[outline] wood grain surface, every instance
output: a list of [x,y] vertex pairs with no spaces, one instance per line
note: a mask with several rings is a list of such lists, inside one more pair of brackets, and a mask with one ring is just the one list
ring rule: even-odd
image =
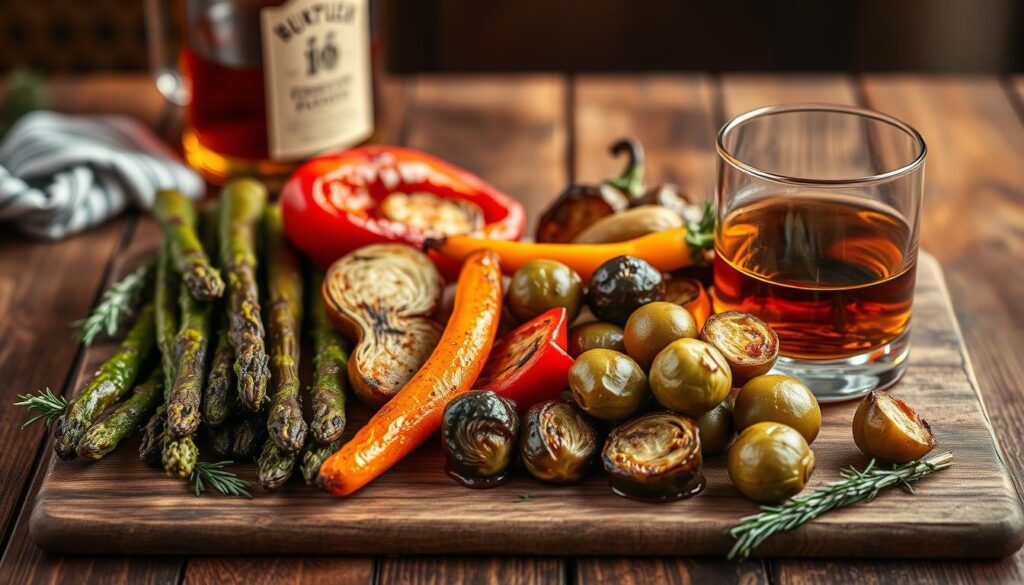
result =
[[[686,179],[699,174],[701,164],[712,181],[714,155],[699,144],[713,145],[712,137],[698,135],[702,124],[714,131],[722,121],[726,102],[745,109],[787,101],[851,101],[899,116],[922,130],[930,145],[922,243],[942,260],[957,314],[979,382],[1015,482],[1021,485],[1024,396],[1019,390],[1024,368],[1018,349],[1024,342],[1024,319],[1018,301],[1024,243],[1024,176],[1018,161],[1024,134],[1024,77],[1004,82],[992,77],[946,78],[891,76],[731,76],[703,78],[712,115],[708,123],[690,124],[688,89],[673,89],[701,76],[658,75],[611,78],[488,78],[507,90],[518,82],[548,84],[557,97],[539,105],[552,113],[551,132],[560,133],[566,150],[542,169],[537,182],[554,183],[552,195],[562,187],[558,180],[575,174],[592,181],[621,168],[604,154],[606,133],[577,127],[581,117],[573,111],[589,107],[600,131],[602,109],[627,111],[619,118],[644,120],[649,110],[655,122],[639,128],[646,142],[661,135],[694,145],[653,163],[653,180],[677,180],[695,194],[712,192],[713,184]],[[313,557],[280,558],[261,563],[249,557],[180,559],[119,556],[112,547],[101,556],[65,556],[41,552],[28,537],[28,519],[43,468],[32,485],[33,467],[50,461],[39,429],[19,431],[22,415],[5,407],[17,393],[36,390],[41,385],[72,389],[68,375],[77,376],[74,342],[58,334],[91,303],[125,226],[110,225],[60,244],[33,243],[7,233],[0,238],[0,279],[12,288],[31,282],[48,287],[55,277],[54,263],[71,257],[70,267],[91,262],[95,268],[82,271],[98,280],[65,280],[49,303],[35,286],[18,298],[4,287],[0,329],[16,332],[17,345],[0,336],[0,371],[6,375],[0,403],[0,446],[4,447],[2,503],[10,499],[0,561],[0,582],[82,583],[146,583],[217,582],[219,572],[260,583],[264,573],[276,576],[302,574],[292,582],[317,580],[321,574],[343,583],[350,571],[368,584],[383,574],[421,583],[436,574],[459,576],[468,582],[495,582],[493,575],[526,575],[532,583],[584,583],[689,582],[712,579],[717,582],[826,583],[850,582],[1017,583],[1024,580],[1024,553],[994,561],[771,560],[744,564],[744,571],[730,572],[730,563],[682,558],[542,558],[554,571],[531,571],[523,557],[503,560],[501,568],[468,570],[463,557],[378,557],[368,579],[361,563],[318,565]],[[169,138],[180,128],[180,117],[171,115],[146,78],[87,78],[56,79],[58,108],[80,112],[131,111]],[[476,166],[473,170],[491,179],[492,165],[515,165],[517,160],[488,160],[483,150],[518,132],[514,123],[474,137],[469,123],[453,129],[464,136],[459,146],[447,146],[446,124],[427,123],[432,130],[419,132],[421,148],[440,149],[455,162]],[[418,91],[400,86],[386,96],[386,122],[407,135]],[[430,91],[436,112],[446,105],[473,103],[458,81],[465,78],[478,91],[484,83],[475,76],[444,78],[443,87]],[[546,200],[540,188],[528,199],[532,214]],[[488,100],[476,100],[476,119],[488,115]],[[517,120],[514,104],[501,106],[506,120]],[[663,86],[657,99],[645,97],[648,86]],[[589,82],[602,84],[600,95],[583,90]],[[105,245],[97,244],[95,233],[111,231]],[[51,254],[33,256],[28,250],[50,248]],[[70,361],[50,360],[49,354],[70,356]],[[515,176],[523,177],[532,170],[521,165]],[[595,110],[590,104],[597,97],[606,105]],[[609,127],[623,128],[621,121],[609,118]],[[595,135],[595,144],[587,147],[585,134]],[[402,563],[402,571],[387,569],[389,563]],[[535,92],[529,88],[516,90],[516,96]],[[520,141],[519,153],[531,146]],[[684,123],[690,130],[673,130]]]

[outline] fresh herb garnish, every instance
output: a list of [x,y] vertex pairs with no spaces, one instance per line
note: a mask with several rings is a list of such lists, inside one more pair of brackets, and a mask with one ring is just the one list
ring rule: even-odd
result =
[[48,386],[46,389],[35,394],[26,394],[18,395],[19,401],[14,403],[15,406],[23,406],[31,413],[38,413],[20,427],[24,429],[39,420],[44,420],[44,426],[48,427],[64,413],[68,406],[67,400],[62,396],[54,395]]
[[242,479],[232,472],[225,471],[224,467],[233,464],[233,461],[222,461],[215,463],[198,462],[195,466],[190,479],[193,483],[196,496],[200,495],[205,491],[207,483],[222,494],[241,497],[252,498],[251,494],[248,490],[250,482]]
[[698,266],[705,264],[705,250],[710,249],[714,242],[715,210],[712,202],[708,201],[705,205],[702,217],[699,221],[693,221],[687,222],[686,227],[685,241],[690,248],[691,257]]
[[85,319],[76,322],[72,325],[79,328],[79,339],[84,345],[89,346],[102,334],[112,338],[116,334],[124,318],[133,314],[142,292],[149,283],[153,272],[151,263],[140,267],[111,286],[103,295],[101,300]]
[[513,501],[513,503],[519,503],[528,501],[534,499],[537,495],[533,493],[519,493]]
[[752,551],[769,537],[778,533],[793,530],[831,510],[857,503],[871,501],[881,490],[898,485],[907,492],[913,494],[911,483],[933,473],[951,467],[953,454],[946,452],[927,459],[896,465],[889,469],[877,468],[874,458],[862,471],[850,466],[840,472],[844,479],[809,494],[795,497],[778,506],[760,506],[761,512],[742,519],[727,532],[737,540],[728,554],[729,559],[742,560],[748,557]]

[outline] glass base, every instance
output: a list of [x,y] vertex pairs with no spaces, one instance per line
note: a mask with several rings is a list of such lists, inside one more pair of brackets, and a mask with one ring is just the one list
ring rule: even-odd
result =
[[795,377],[805,382],[811,389],[820,403],[839,402],[858,398],[875,389],[885,389],[900,379],[906,367],[906,362],[910,352],[909,329],[891,343],[869,352],[841,359],[811,360],[780,357],[771,373],[777,373]]

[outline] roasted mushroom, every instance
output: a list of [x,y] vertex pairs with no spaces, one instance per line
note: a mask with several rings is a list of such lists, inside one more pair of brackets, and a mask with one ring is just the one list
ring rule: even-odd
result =
[[711,345],[696,339],[684,338],[671,343],[657,355],[650,369],[650,385],[655,397],[665,408],[697,418],[726,399],[732,386],[729,367],[721,353]]
[[623,326],[634,311],[645,304],[664,300],[665,288],[662,274],[643,259],[630,256],[618,256],[602,264],[593,274],[589,283],[588,302],[593,314],[600,320]]
[[348,362],[348,373],[355,394],[370,407],[379,407],[397,393],[421,366],[436,346],[443,328],[433,318],[441,304],[443,281],[435,266],[426,255],[409,246],[400,244],[378,244],[364,247],[343,257],[330,266],[325,276],[323,292],[325,303],[332,318],[348,337],[358,339]]
[[853,422],[853,438],[859,449],[868,456],[884,462],[903,463],[919,459],[931,451],[935,445],[935,438],[928,423],[923,419],[905,402],[892,396],[888,392],[872,391],[861,402],[856,411]]
[[727,360],[733,375],[733,384],[740,385],[753,378],[769,372],[775,364],[779,353],[779,339],[775,331],[770,328],[762,321],[752,314],[736,311],[729,311],[709,316],[701,331],[700,339],[715,346]]
[[809,387],[797,378],[781,375],[762,375],[749,380],[738,393],[733,408],[733,419],[739,432],[759,422],[774,422],[787,425],[800,432],[809,445],[813,442],[821,429],[821,412],[818,402]]
[[662,184],[651,188],[640,197],[630,201],[631,207],[661,206],[674,212],[683,220],[690,222],[700,221],[703,211],[701,206],[693,202],[687,194],[683,193],[678,185],[670,184]]
[[541,216],[536,233],[536,241],[542,243],[570,243],[585,229],[604,217],[612,215],[627,208],[631,199],[643,195],[644,152],[638,141],[629,138],[616,141],[609,149],[614,156],[624,152],[630,157],[627,166],[622,174],[599,185],[573,185],[563,192]]
[[520,440],[520,452],[522,460],[529,473],[539,480],[552,483],[572,483],[581,480],[598,446],[597,434],[587,418],[573,404],[562,401],[547,401],[533,406],[526,415]]
[[647,304],[637,309],[629,318],[624,329],[624,343],[628,354],[635,359],[642,368],[649,369],[657,354],[672,342],[682,338],[696,338],[697,328],[694,318],[685,308],[672,303],[660,301]]
[[510,282],[506,298],[509,311],[513,317],[522,323],[534,318],[553,308],[562,307],[566,309],[567,322],[571,323],[578,315],[583,299],[583,287],[581,278],[576,272],[564,264],[553,260],[533,260],[516,270]]
[[647,376],[632,358],[624,354],[610,350],[600,349],[591,349],[580,355],[569,370],[569,385],[576,402],[583,411],[596,418],[609,421],[621,421],[639,412],[647,403],[650,395]]
[[801,434],[790,427],[779,423],[766,422],[753,425],[742,432],[729,451],[728,470],[731,481],[744,496],[758,503],[772,504],[781,502],[803,490],[813,471],[815,462],[814,455]]
[[515,453],[520,423],[515,404],[491,391],[473,391],[461,395],[451,400],[444,409],[442,420],[442,442],[447,458],[446,471],[451,478],[468,487],[483,488],[497,486],[509,478],[509,468]]
[[698,428],[692,419],[670,412],[656,412],[637,418],[614,429],[607,438],[602,453],[602,461],[613,491],[620,495],[650,501],[670,501],[690,497],[701,492],[706,484],[702,472],[702,458]]
[[573,358],[577,358],[584,352],[591,349],[607,349],[625,353],[624,338],[623,328],[613,324],[600,322],[592,322],[576,326],[568,331],[568,352]]

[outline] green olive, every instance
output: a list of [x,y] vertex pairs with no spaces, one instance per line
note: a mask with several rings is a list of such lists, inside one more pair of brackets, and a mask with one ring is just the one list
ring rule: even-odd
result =
[[521,322],[526,322],[555,307],[565,307],[567,314],[567,322],[572,322],[579,313],[583,297],[583,287],[581,278],[576,272],[564,264],[551,260],[534,260],[520,267],[513,275],[507,293],[507,305],[512,316]]
[[630,256],[618,256],[607,261],[597,268],[589,279],[588,302],[593,313],[599,320],[624,325],[631,314],[637,309],[647,303],[665,300],[665,285],[662,273],[642,259]]
[[571,367],[568,375],[570,388],[576,402],[585,413],[602,420],[617,421],[627,419],[641,410],[647,403],[649,396],[648,378],[637,363],[627,355],[615,351],[603,349],[591,349],[580,355]]
[[665,407],[695,418],[700,416],[725,400],[731,389],[731,374],[727,361],[715,347],[696,339],[684,338],[670,343],[655,358],[650,371],[650,382],[655,398]]
[[520,454],[524,465],[532,476],[542,481],[559,484],[578,482],[583,476],[598,447],[597,434],[588,418],[571,402],[557,401],[546,401],[533,406],[526,414],[520,441]]
[[737,428],[741,431],[758,422],[774,422],[784,424],[797,430],[809,444],[813,443],[821,428],[821,412],[818,402],[809,387],[797,378],[781,375],[761,375],[753,378],[743,385],[736,398],[733,410],[733,418]]
[[634,311],[627,321],[624,331],[624,342],[627,353],[637,361],[643,368],[648,369],[659,352],[672,342],[682,338],[695,338],[698,332],[694,318],[685,308],[673,303],[660,301],[647,304]]
[[700,437],[702,452],[707,456],[715,455],[726,451],[735,434],[735,427],[731,410],[727,400],[700,416],[696,421]]
[[728,459],[728,470],[731,481],[744,496],[758,503],[773,504],[782,502],[803,490],[813,471],[815,462],[814,454],[801,434],[793,428],[778,423],[762,422],[754,425],[743,431],[730,449]]
[[601,322],[591,322],[571,328],[568,332],[568,352],[574,358],[591,349],[607,349],[625,353],[624,333],[622,328],[614,324]]

